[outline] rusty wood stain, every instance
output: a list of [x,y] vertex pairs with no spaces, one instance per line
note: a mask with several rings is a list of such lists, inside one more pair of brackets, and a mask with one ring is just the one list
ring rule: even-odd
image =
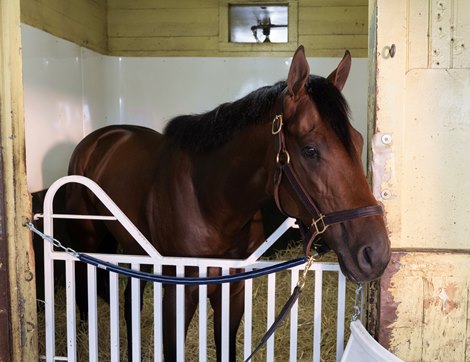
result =
[[393,253],[389,264],[384,274],[381,279],[381,290],[380,305],[379,324],[380,326],[378,336],[379,343],[381,343],[385,348],[389,349],[391,340],[392,328],[393,323],[398,319],[397,312],[398,302],[394,300],[394,297],[389,288],[391,284],[391,278],[400,270],[400,258],[404,255],[403,251],[398,253]]
[[470,322],[468,318],[469,307],[470,255],[466,252],[455,252],[433,251],[423,252],[393,252],[391,263],[381,281],[381,294],[380,298],[381,310],[380,317],[381,327],[379,335],[379,342],[407,362],[422,361],[465,361],[470,347],[467,332]]

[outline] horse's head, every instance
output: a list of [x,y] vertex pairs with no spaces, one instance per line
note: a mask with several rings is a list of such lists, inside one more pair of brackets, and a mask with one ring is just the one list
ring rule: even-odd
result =
[[390,259],[390,245],[382,211],[372,193],[364,173],[361,158],[363,139],[360,133],[351,126],[348,117],[348,107],[341,93],[348,76],[351,64],[351,55],[347,52],[336,69],[326,78],[311,76],[303,47],[299,47],[293,58],[287,81],[287,86],[283,101],[283,127],[280,120],[273,121],[273,133],[279,132],[276,141],[279,169],[275,193],[283,210],[288,214],[298,219],[314,231],[320,231],[321,243],[325,244],[337,254],[342,269],[345,275],[354,280],[361,281],[376,279],[381,276]]

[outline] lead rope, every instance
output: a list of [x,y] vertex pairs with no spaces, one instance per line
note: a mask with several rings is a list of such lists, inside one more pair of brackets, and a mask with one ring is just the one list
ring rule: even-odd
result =
[[[252,353],[244,362],[247,362],[266,344],[268,340],[280,324],[285,318],[299,297],[305,285],[308,271],[315,260],[314,256],[310,256],[307,262],[304,270],[291,296],[281,311],[278,316]],[[363,310],[362,309],[364,288],[363,287],[363,283],[358,282],[355,291],[355,302],[352,317],[352,321],[355,321],[361,318]]]
[[299,258],[258,269],[255,269],[251,271],[234,274],[212,277],[176,277],[168,275],[162,275],[138,271],[130,269],[99,259],[87,254],[78,252],[71,248],[65,246],[58,240],[40,231],[30,222],[26,221],[24,225],[43,239],[80,261],[110,272],[151,282],[156,282],[166,284],[191,285],[199,285],[218,284],[241,281],[258,277],[299,266],[305,263],[307,259],[305,257]]
[[296,286],[293,291],[292,294],[270,327],[266,333],[261,339],[259,343],[250,355],[245,361],[246,362],[250,361],[257,352],[264,346],[275,331],[284,320],[289,313],[292,308],[297,301],[305,285],[308,272],[310,268],[315,260],[315,256],[310,256],[306,264],[302,274],[299,279]]

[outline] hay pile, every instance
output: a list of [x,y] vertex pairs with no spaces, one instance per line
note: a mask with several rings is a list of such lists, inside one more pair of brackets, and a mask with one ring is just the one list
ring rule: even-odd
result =
[[[337,273],[331,272],[324,272],[323,281],[321,361],[335,361],[336,345],[337,285]],[[313,277],[308,280],[299,301],[298,330],[298,348],[297,353],[299,361],[312,361],[313,329],[313,296],[314,282]],[[253,345],[257,344],[266,331],[267,278],[259,278],[253,281],[253,315],[257,319],[253,323]],[[142,337],[142,361],[153,361],[153,289],[150,283],[144,292],[144,306],[141,319]],[[66,331],[65,288],[60,288],[56,294],[56,355],[66,356]],[[100,361],[109,361],[109,306],[99,298],[98,302],[99,338]],[[275,355],[277,361],[288,360],[289,350],[289,320],[287,319],[275,333]],[[276,315],[280,310],[290,295],[290,272],[281,272],[276,278]],[[196,314],[189,330],[186,346],[186,361],[194,361],[198,359],[198,318]],[[77,325],[77,344],[79,360],[88,360],[88,338],[86,325]],[[353,310],[355,285],[347,282],[347,298],[345,332],[345,340],[349,335],[349,321]],[[216,361],[215,348],[212,336],[212,311],[210,310],[208,318],[208,361]],[[45,355],[44,312],[38,311],[39,325],[39,355]],[[125,322],[122,310],[120,319],[121,325],[121,360],[127,360],[127,346]],[[299,248],[291,248],[276,255],[275,260],[287,260],[298,257],[301,252]],[[243,359],[243,320],[239,330],[237,347],[239,360]],[[265,347],[252,361],[260,361],[265,360]],[[324,261],[336,261],[334,256],[331,252]],[[120,290],[124,290],[125,281],[123,277]],[[146,345],[146,340],[151,342]]]

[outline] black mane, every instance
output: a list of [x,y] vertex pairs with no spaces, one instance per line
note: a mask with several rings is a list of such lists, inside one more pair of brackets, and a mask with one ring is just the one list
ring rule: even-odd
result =
[[254,125],[266,122],[275,106],[279,95],[286,86],[285,82],[279,82],[272,86],[268,86],[262,87],[250,93],[244,97],[234,102],[221,104],[213,110],[203,114],[178,116],[170,121],[164,129],[164,134],[170,138],[174,143],[185,149],[196,151],[206,151],[219,147],[228,141],[235,132],[243,129],[250,125]]
[[[279,82],[271,86],[262,87],[250,93],[237,101],[221,104],[213,110],[202,114],[177,116],[168,123],[164,130],[164,134],[175,144],[182,148],[196,152],[212,150],[224,144],[232,137],[234,133],[249,126],[271,121],[278,98],[286,86],[286,82]],[[349,129],[349,108],[343,96],[337,88],[324,78],[311,75],[307,85],[308,92],[315,103],[321,115],[330,125],[345,146],[348,151],[352,152],[352,144]]]

